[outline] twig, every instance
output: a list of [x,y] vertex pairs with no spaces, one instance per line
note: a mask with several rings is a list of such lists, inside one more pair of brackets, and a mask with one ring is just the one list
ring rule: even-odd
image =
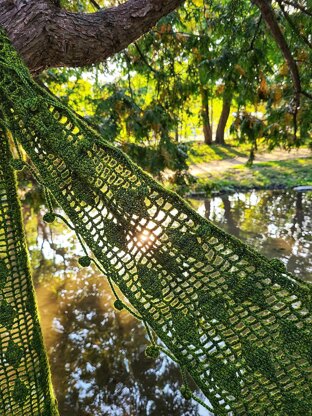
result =
[[312,49],[312,44],[309,40],[305,35],[301,34],[297,27],[292,20],[289,15],[286,11],[284,5],[283,5],[281,0],[277,0],[277,2],[285,18],[291,27],[298,37],[304,41],[309,48]]
[[288,0],[282,0],[283,2],[284,3],[293,7],[297,9],[310,16],[312,16],[312,10],[306,9],[305,7],[294,1]]
[[164,33],[157,30],[154,30],[150,32],[153,33],[157,33],[157,34],[162,36],[164,35],[168,35],[172,36],[181,35],[186,36],[190,38],[191,37],[200,39],[204,37],[203,35],[187,32],[176,31],[172,31],[164,32]]
[[312,100],[312,94],[309,93],[305,91],[301,91],[301,94]]
[[141,58],[151,71],[155,73],[155,74],[159,74],[159,71],[153,68],[148,61],[141,50],[137,43],[138,42],[134,42],[135,47],[137,50]]
[[90,3],[98,10],[102,9],[101,8],[99,4],[94,0],[90,0]]
[[250,51],[253,50],[254,44],[259,32],[260,27],[262,20],[262,15],[261,13],[259,20],[258,20],[255,32],[249,47],[247,50],[248,53]]

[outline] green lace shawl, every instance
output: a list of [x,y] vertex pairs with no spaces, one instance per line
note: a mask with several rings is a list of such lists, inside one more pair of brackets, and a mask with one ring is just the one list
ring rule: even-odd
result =
[[[311,287],[288,274],[281,261],[268,259],[200,216],[177,195],[166,190],[132,162],[119,150],[108,143],[71,110],[35,83],[3,32],[0,32],[0,341],[0,415],[58,415],[51,387],[50,376],[41,334],[27,256],[27,252],[13,169],[30,168],[44,189],[48,210],[44,220],[51,222],[61,216],[56,204],[65,212],[67,225],[74,229],[85,251],[79,263],[85,267],[94,261],[109,281],[116,297],[116,309],[126,308],[145,323],[151,342],[146,354],[155,357],[163,350],[179,364],[184,381],[182,392],[185,398],[198,400],[187,384],[191,377],[209,400],[208,408],[216,415],[310,415],[312,407],[312,386]],[[124,302],[118,298],[117,287],[129,301]],[[29,162],[23,160],[21,149],[26,152]]]

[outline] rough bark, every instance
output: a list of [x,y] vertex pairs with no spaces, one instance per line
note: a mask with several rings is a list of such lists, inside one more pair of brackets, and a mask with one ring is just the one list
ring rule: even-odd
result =
[[58,7],[53,0],[0,0],[0,26],[4,27],[13,43],[32,72],[37,73],[49,67],[72,66],[84,66],[100,62],[120,51],[137,39],[155,25],[160,18],[166,15],[182,4],[184,0],[130,0],[118,6],[101,10],[95,13],[73,13]]
[[225,138],[224,140],[225,132],[225,128],[229,117],[231,106],[231,97],[224,95],[222,109],[217,128],[215,140],[215,143],[220,145],[225,144]]
[[209,96],[208,91],[201,87],[201,114],[203,130],[205,144],[211,145],[212,143],[212,130],[210,122],[209,111]]

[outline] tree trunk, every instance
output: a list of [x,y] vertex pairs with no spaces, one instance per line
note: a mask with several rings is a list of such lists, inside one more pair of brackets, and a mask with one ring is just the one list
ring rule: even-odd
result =
[[182,4],[184,0],[130,0],[115,7],[106,8],[95,13],[75,13],[69,12],[57,6],[57,2],[50,0],[0,0],[0,26],[5,28],[11,40],[32,72],[37,74],[44,69],[51,67],[71,66],[72,67],[89,65],[101,62],[125,48],[153,27],[161,17],[166,15]]
[[204,200],[205,212],[205,218],[210,219],[211,207],[211,203],[210,199],[206,199]]
[[301,83],[299,71],[297,63],[291,51],[288,43],[284,35],[282,30],[279,25],[278,20],[270,1],[264,0],[251,0],[260,10],[263,18],[276,43],[283,55],[286,61],[290,71],[293,81],[295,92],[295,98],[297,109],[299,108],[300,103]]
[[178,125],[175,130],[175,142],[178,143],[179,143],[179,130]]
[[304,214],[303,203],[302,194],[301,192],[297,192],[296,197],[295,215],[294,216],[291,228],[290,227],[292,237],[294,238],[296,233],[298,233],[297,238],[300,237],[302,232],[304,219]]
[[205,144],[211,145],[212,143],[212,131],[210,122],[209,111],[209,96],[208,91],[201,87],[201,115],[203,128],[204,140]]
[[223,104],[221,113],[216,133],[215,143],[220,145],[224,145],[225,143],[224,134],[225,136],[225,128],[229,117],[231,106],[231,99],[228,95],[224,95],[223,100]]

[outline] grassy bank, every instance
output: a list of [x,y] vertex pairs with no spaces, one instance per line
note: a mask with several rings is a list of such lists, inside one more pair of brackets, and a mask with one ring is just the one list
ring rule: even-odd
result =
[[198,179],[191,187],[191,191],[196,192],[205,192],[206,194],[224,192],[232,192],[236,190],[261,189],[270,189],[279,188],[288,189],[296,186],[305,185],[312,186],[312,157],[310,158],[302,158],[283,161],[263,162],[255,163],[251,168],[244,165],[237,165],[223,172],[212,172],[204,177]]
[[231,142],[231,145],[217,145],[213,144],[208,146],[201,142],[195,141],[185,143],[188,145],[188,164],[190,165],[204,163],[208,163],[213,161],[217,161],[229,159],[237,157],[249,157],[250,151],[250,144],[239,144],[235,142]]

